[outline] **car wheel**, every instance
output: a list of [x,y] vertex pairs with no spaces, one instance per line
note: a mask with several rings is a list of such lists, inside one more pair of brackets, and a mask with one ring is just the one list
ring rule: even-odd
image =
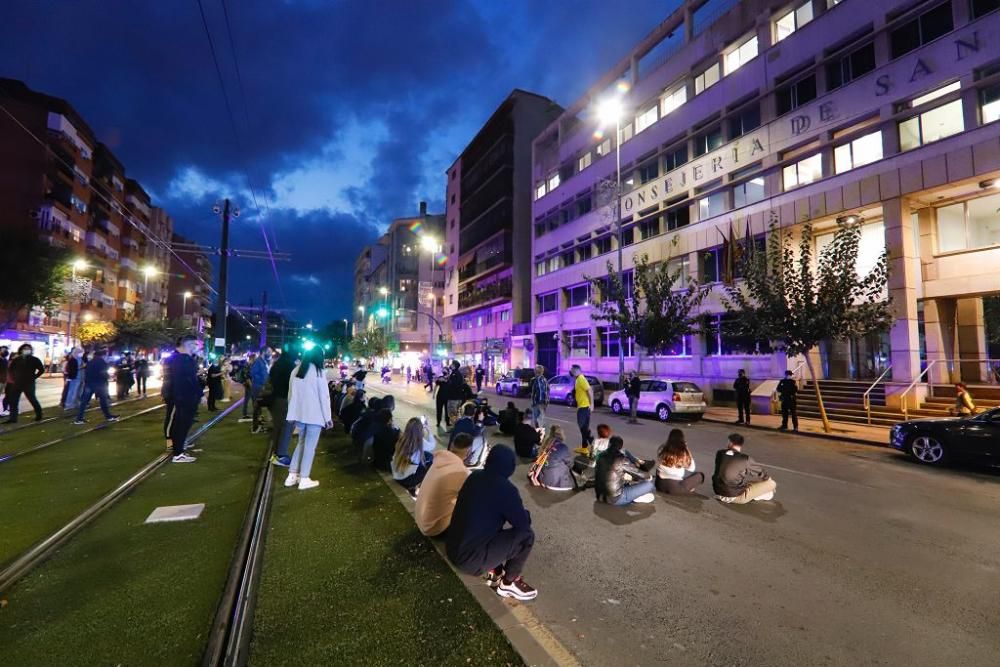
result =
[[659,420],[663,422],[668,422],[671,416],[671,411],[668,406],[664,404],[659,404],[656,409],[656,414]]
[[575,407],[576,403],[575,398],[572,393],[567,396],[566,401],[566,405],[569,407]]
[[947,457],[947,453],[943,444],[937,437],[930,435],[922,434],[912,438],[909,443],[909,452],[918,462],[930,465],[940,465],[944,463]]
[[623,409],[621,402],[616,399],[611,402],[611,409],[614,414],[621,414]]

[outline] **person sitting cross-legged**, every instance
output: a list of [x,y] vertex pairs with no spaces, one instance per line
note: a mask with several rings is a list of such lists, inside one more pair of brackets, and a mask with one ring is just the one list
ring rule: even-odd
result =
[[514,431],[514,447],[516,452],[519,457],[533,459],[537,456],[538,448],[541,443],[541,429],[536,429],[533,425],[533,415],[527,410],[522,416],[522,422],[517,425]]
[[525,582],[521,575],[531,551],[535,537],[529,512],[525,509],[518,490],[509,479],[517,467],[514,450],[499,444],[489,452],[484,468],[471,474],[459,491],[446,540],[446,554],[456,568],[465,573],[479,576],[485,574],[488,582],[501,597],[512,597],[523,602],[537,597],[537,590]]
[[500,411],[498,418],[499,431],[506,435],[513,435],[522,418],[522,414],[517,408],[513,401],[508,401],[506,408]]
[[776,488],[776,484],[761,465],[742,452],[744,437],[736,432],[728,436],[728,447],[717,452],[715,460],[715,470],[712,478],[713,488],[718,500],[725,503],[744,504],[759,500],[764,501],[773,499]]
[[[413,499],[417,497],[417,492],[432,462],[432,453],[436,446],[436,441],[422,419],[415,416],[408,421],[403,432],[399,437],[391,461],[391,470],[394,480],[406,489]],[[376,442],[376,466],[379,458],[378,446]]]
[[[634,502],[641,503],[649,503],[654,501],[654,483],[648,478],[648,474],[632,464],[623,452],[624,442],[620,436],[611,436],[607,449],[597,457],[595,472],[595,490],[598,500],[612,505],[621,506]],[[634,483],[629,483],[630,478]]]
[[695,470],[695,463],[692,455],[687,446],[683,432],[679,429],[672,429],[665,444],[660,447],[657,457],[656,479],[655,483],[658,491],[669,494],[684,494],[692,492],[706,480],[704,474]]
[[577,486],[573,471],[572,453],[565,443],[565,436],[561,427],[557,425],[551,425],[546,437],[541,446],[537,457],[529,474],[529,479],[534,485],[539,486],[555,491],[564,491],[575,490]]
[[465,465],[464,460],[473,441],[470,435],[462,433],[453,440],[451,452],[445,449],[434,451],[433,460],[424,477],[417,496],[414,511],[415,521],[422,534],[432,537],[442,535],[449,527],[459,492],[471,472]]

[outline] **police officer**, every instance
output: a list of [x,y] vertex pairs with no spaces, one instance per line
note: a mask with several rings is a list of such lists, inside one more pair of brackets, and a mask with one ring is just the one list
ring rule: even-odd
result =
[[782,420],[779,429],[783,431],[787,430],[789,417],[791,417],[794,431],[798,432],[797,401],[797,396],[798,386],[793,378],[793,374],[790,370],[785,372],[785,377],[779,382],[776,390],[780,399]]

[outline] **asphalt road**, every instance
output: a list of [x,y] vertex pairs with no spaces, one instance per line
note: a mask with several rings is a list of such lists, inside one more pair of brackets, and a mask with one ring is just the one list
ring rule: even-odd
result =
[[[36,396],[43,409],[58,406],[61,397],[64,382],[61,376],[57,377],[43,377],[36,381]],[[20,402],[19,412],[31,416],[32,410],[29,402],[23,396]],[[150,378],[148,382],[147,390],[159,389],[160,383],[159,379]],[[110,386],[110,391],[113,401],[116,394],[116,387],[113,381]],[[129,396],[135,397],[135,387]]]
[[[828,665],[997,666],[1000,652],[1000,475],[987,471],[927,469],[888,449],[744,429],[745,450],[768,468],[778,485],[775,501],[741,506],[726,505],[713,500],[709,481],[689,498],[659,495],[654,504],[617,508],[597,503],[592,491],[555,492],[529,487],[522,464],[513,479],[532,514],[537,539],[524,579],[540,590],[531,610],[584,665],[813,666]],[[740,427],[708,423],[664,425],[649,419],[635,426],[601,408],[591,424],[609,423],[637,456],[651,458],[671,427],[683,427],[699,469],[710,477],[715,451],[725,445],[726,435]],[[419,387],[378,386],[397,395],[397,423],[432,406]],[[572,447],[580,443],[572,409],[551,406],[549,415],[564,427]],[[500,408],[508,399],[489,395]],[[510,444],[510,439],[499,435],[491,441]]]

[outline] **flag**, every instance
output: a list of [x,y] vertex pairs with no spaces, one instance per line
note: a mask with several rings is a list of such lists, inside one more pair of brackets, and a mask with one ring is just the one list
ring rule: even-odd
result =
[[735,235],[735,230],[731,218],[729,224],[729,231],[728,238],[723,233],[722,260],[722,282],[727,285],[732,285],[734,281],[738,250]]

